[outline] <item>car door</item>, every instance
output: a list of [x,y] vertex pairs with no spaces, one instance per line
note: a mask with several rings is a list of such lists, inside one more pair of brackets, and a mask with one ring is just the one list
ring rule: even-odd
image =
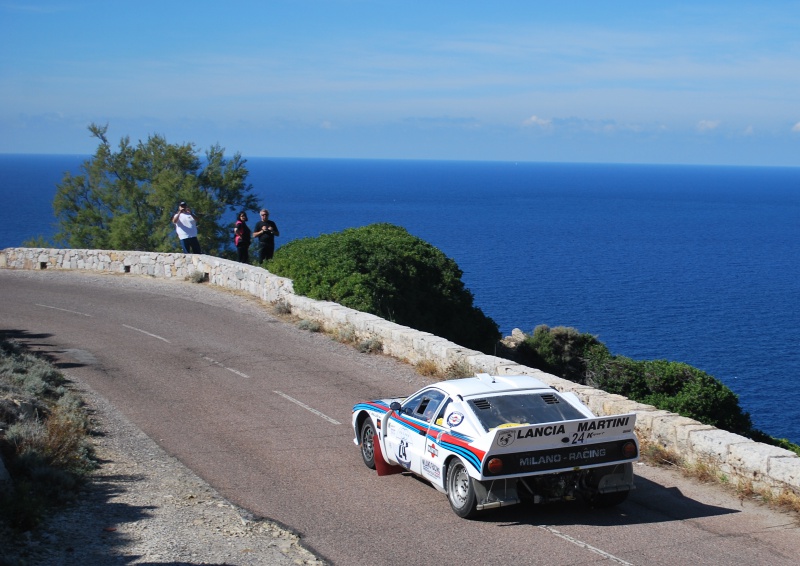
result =
[[444,392],[437,389],[427,389],[408,399],[403,403],[400,410],[390,418],[386,436],[386,444],[392,459],[405,468],[417,474],[421,474],[422,464],[422,459],[426,449],[426,438],[427,432],[439,408],[446,396]]

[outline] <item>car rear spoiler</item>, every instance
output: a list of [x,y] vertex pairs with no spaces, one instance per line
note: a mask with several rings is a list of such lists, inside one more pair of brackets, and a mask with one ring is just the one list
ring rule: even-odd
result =
[[634,428],[636,420],[636,413],[546,423],[518,425],[503,425],[494,429],[488,449],[494,453],[515,452],[522,450],[542,449],[562,447],[572,445],[586,445],[628,438],[635,439]]

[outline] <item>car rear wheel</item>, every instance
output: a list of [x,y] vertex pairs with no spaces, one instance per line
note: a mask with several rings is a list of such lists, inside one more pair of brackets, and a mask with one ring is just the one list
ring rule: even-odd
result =
[[375,449],[374,442],[375,430],[371,420],[368,416],[361,427],[360,436],[361,455],[366,466],[371,469],[375,469]]
[[459,459],[454,459],[448,467],[447,476],[447,494],[451,507],[456,514],[463,518],[468,518],[472,517],[477,513],[476,506],[476,497],[472,479],[469,475],[465,466]]

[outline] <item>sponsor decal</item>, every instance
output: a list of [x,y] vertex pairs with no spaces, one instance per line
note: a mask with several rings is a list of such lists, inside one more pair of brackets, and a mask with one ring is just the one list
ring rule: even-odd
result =
[[408,458],[407,451],[409,444],[406,440],[401,440],[398,446],[397,460],[400,465],[410,470],[410,458]]
[[576,463],[580,464],[581,461],[592,459],[602,458],[606,456],[606,449],[602,448],[600,449],[588,449],[580,451],[571,452],[565,455],[559,454],[550,454],[546,455],[521,457],[519,463],[521,467],[539,466],[543,464],[564,463]]
[[[625,459],[621,452],[622,441],[614,441],[588,446],[573,446],[546,450],[521,452],[513,456],[513,459],[506,460],[508,465],[504,467],[503,475],[522,473],[534,473],[567,468],[580,469],[584,467],[605,464]],[[488,476],[494,475],[484,468],[483,473]]]
[[606,450],[607,449],[603,448],[598,449],[586,449],[582,451],[568,453],[568,461],[572,462],[600,458],[604,458],[606,455]]
[[449,427],[455,427],[459,425],[463,422],[464,416],[461,412],[453,412],[448,415],[447,420]]
[[394,422],[390,421],[392,425],[389,431],[399,439],[406,442],[407,446],[410,433],[405,427]]
[[520,439],[525,438],[534,438],[565,434],[565,426],[562,424],[557,424],[555,425],[550,425],[530,428],[526,430],[520,430],[516,431],[516,438]]
[[437,458],[439,453],[438,448],[434,442],[430,442],[427,447],[427,452],[429,453],[432,458]]
[[501,447],[505,447],[511,445],[515,441],[516,432],[512,431],[510,432],[506,432],[501,434],[497,436],[497,444]]
[[422,470],[424,474],[430,477],[437,479],[441,478],[441,468],[432,462],[423,459],[422,464]]
[[552,454],[549,455],[521,457],[519,463],[520,467],[525,467],[538,466],[544,464],[560,463],[563,457],[559,454]]
[[578,424],[578,432],[597,431],[613,428],[625,426],[629,424],[630,417],[628,415],[624,417],[618,417],[594,421],[588,422],[582,422]]

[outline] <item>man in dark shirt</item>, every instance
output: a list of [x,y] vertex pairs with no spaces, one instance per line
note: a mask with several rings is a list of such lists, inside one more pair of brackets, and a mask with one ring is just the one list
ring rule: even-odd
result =
[[259,239],[259,249],[258,262],[261,263],[273,257],[274,251],[274,240],[275,236],[279,236],[279,231],[277,226],[273,221],[269,220],[269,211],[263,208],[260,212],[261,219],[254,227],[253,235]]

